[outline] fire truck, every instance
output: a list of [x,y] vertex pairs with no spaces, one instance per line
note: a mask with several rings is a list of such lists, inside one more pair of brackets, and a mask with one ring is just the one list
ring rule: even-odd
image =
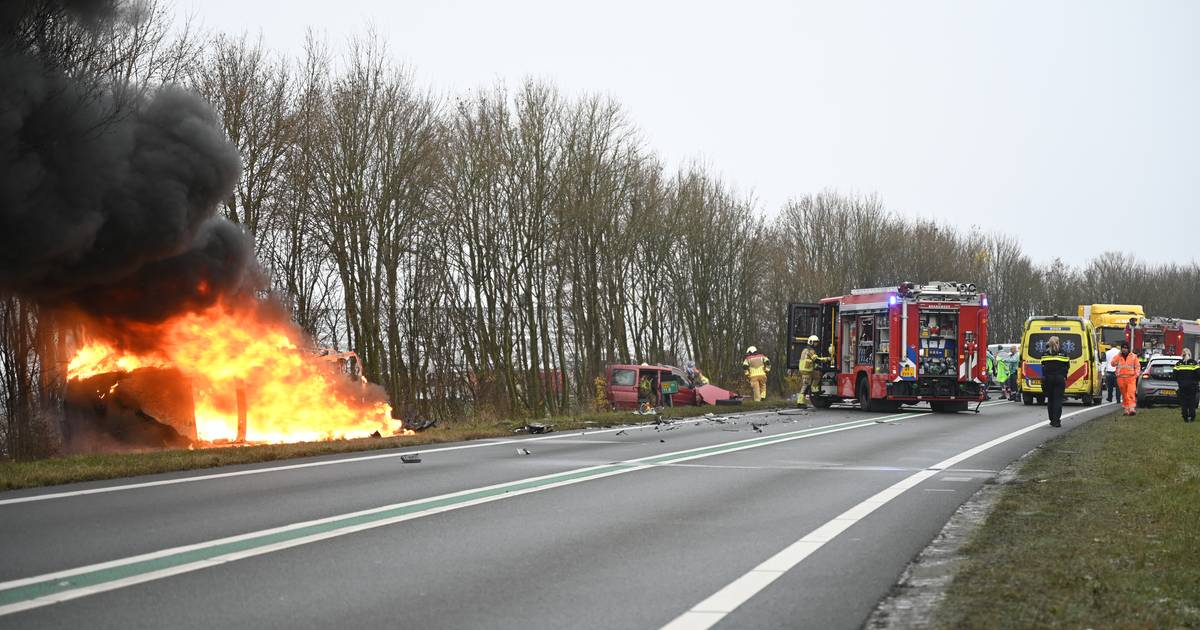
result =
[[1132,320],[1126,327],[1125,340],[1129,343],[1132,351],[1138,355],[1143,364],[1151,357],[1159,355],[1179,356],[1184,348],[1190,349],[1195,357],[1200,349],[1200,325],[1195,321],[1161,317],[1149,317],[1136,322]]
[[928,401],[935,412],[967,411],[970,401],[982,402],[986,395],[986,357],[989,298],[970,283],[938,282],[921,285],[906,282],[894,287],[857,289],[844,296],[824,298],[817,304],[789,304],[787,368],[798,369],[799,356],[810,334],[820,338],[820,353],[831,358],[823,367],[819,390],[811,397],[816,407],[827,407],[837,401],[855,400],[863,410],[892,411],[903,405]]

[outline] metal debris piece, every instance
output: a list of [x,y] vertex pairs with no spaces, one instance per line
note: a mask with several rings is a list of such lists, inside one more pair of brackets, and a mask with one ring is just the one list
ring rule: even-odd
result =
[[420,432],[433,427],[438,423],[436,419],[415,420],[412,424],[405,424],[405,428],[411,429],[416,432]]
[[664,439],[660,439],[660,443],[665,443],[665,440]]
[[524,427],[527,432],[531,434],[538,434],[552,432],[554,429],[553,425],[538,423],[529,423]]
[[615,434],[615,436],[627,435],[627,431],[623,429],[622,429]]
[[416,463],[420,463],[422,459],[419,453],[413,453],[411,454],[403,454],[400,458],[402,462],[407,464]]
[[763,432],[763,427],[767,425],[765,423],[761,424],[753,422],[750,422],[751,426],[754,431],[761,433]]
[[533,452],[526,448],[518,448],[517,450],[517,454],[520,455],[525,456],[533,454],[531,453]]

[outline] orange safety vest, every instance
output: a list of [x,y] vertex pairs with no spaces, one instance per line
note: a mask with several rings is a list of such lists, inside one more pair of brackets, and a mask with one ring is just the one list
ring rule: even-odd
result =
[[1119,352],[1111,361],[1111,365],[1116,368],[1116,374],[1118,378],[1136,378],[1140,372],[1140,365],[1139,360],[1136,354],[1131,352],[1126,356],[1123,357]]

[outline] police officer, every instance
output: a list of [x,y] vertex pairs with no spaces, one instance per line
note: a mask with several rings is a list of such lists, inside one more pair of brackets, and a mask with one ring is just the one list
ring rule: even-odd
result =
[[1184,349],[1182,353],[1182,360],[1174,366],[1172,376],[1179,386],[1179,398],[1181,412],[1184,422],[1195,422],[1197,407],[1198,382],[1200,382],[1200,367],[1193,358],[1189,349]]
[[1053,336],[1048,340],[1046,352],[1040,358],[1042,369],[1042,388],[1047,398],[1047,407],[1050,426],[1055,427],[1061,427],[1062,406],[1064,398],[1070,359],[1060,352],[1060,341],[1057,336]]

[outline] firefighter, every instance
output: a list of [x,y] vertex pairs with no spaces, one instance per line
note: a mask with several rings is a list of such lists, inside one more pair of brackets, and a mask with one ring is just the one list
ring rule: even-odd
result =
[[1181,412],[1184,422],[1195,422],[1197,407],[1198,383],[1200,383],[1200,367],[1193,358],[1190,349],[1183,349],[1182,358],[1173,368],[1172,376],[1179,386],[1179,398]]
[[654,408],[654,395],[653,390],[654,386],[653,379],[648,375],[643,375],[639,382],[638,390],[640,406],[642,411],[647,411]]
[[1128,341],[1120,343],[1120,351],[1109,364],[1115,368],[1117,381],[1121,396],[1122,404],[1124,408],[1124,415],[1129,416],[1136,415],[1136,393],[1137,379],[1140,373],[1140,364],[1137,355],[1131,352]]
[[694,388],[709,384],[709,380],[696,365],[694,361],[689,360],[686,364],[685,371],[691,385]]
[[771,369],[769,358],[759,352],[754,345],[747,348],[743,363],[744,372],[750,382],[753,400],[757,402],[765,399],[767,376]]
[[1050,426],[1055,427],[1061,427],[1062,408],[1065,395],[1066,381],[1069,370],[1070,358],[1060,353],[1061,344],[1058,336],[1051,336],[1047,344],[1047,350],[1040,359],[1043,373],[1043,390],[1047,398],[1047,407]]
[[799,360],[799,371],[801,379],[800,390],[797,396],[797,403],[800,408],[807,408],[814,388],[819,389],[820,377],[819,362],[826,360],[817,350],[819,339],[815,334],[807,338],[807,346],[802,350]]

